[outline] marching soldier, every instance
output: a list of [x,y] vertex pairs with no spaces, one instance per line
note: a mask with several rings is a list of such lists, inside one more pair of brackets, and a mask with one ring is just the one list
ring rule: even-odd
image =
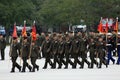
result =
[[97,47],[96,50],[97,48],[97,54],[100,60],[100,62],[98,68],[101,68],[102,67],[102,63],[107,66],[105,67],[107,68],[108,67],[107,62],[106,58],[105,60],[105,54],[106,56],[105,51],[105,43],[103,42],[103,38],[101,36],[98,40],[97,45],[96,43]]
[[40,40],[40,35],[38,34],[37,33],[36,37],[37,35],[36,44],[38,48],[38,58],[41,59],[41,44],[42,44]]
[[15,72],[15,67],[17,67],[20,73],[21,69],[21,66],[16,62],[18,55],[19,57],[20,51],[20,44],[18,42],[16,37],[13,37],[13,42],[12,42],[10,51],[10,55],[12,62],[12,66],[11,73]]
[[0,46],[1,56],[1,60],[4,60],[5,58],[5,51],[4,53],[6,46],[6,41],[2,34],[0,34]]
[[107,44],[106,43],[108,55],[107,56],[108,58],[107,63],[109,66],[110,59],[113,63],[114,64],[115,63],[115,59],[113,59],[112,54],[112,45],[113,41],[112,38],[112,34],[110,33],[108,33]]
[[78,31],[77,36],[79,40],[82,39],[82,34],[83,33],[79,32]]
[[82,58],[81,67],[80,66],[81,69],[84,68],[84,63],[86,62],[88,66],[89,69],[90,67],[90,62],[86,59],[87,57],[87,45],[88,43],[86,37],[84,36],[80,41],[81,45],[79,46],[81,46],[80,50],[81,58]]
[[65,54],[66,62],[65,69],[69,68],[68,67],[68,63],[70,63],[71,66],[72,64],[72,68],[74,66],[73,62],[68,58],[70,58],[70,54],[72,50],[72,43],[71,42],[68,34],[66,34],[65,49]]
[[119,65],[120,63],[120,33],[118,33],[117,46],[118,59],[116,64]]
[[75,35],[74,38],[74,40],[72,44],[73,45],[72,48],[74,61],[74,65],[73,68],[76,68],[77,64],[78,63],[81,67],[81,63],[78,58],[79,57],[80,49],[80,42],[77,35]]
[[116,52],[117,54],[116,48],[117,48],[116,44],[117,46],[116,41],[117,37],[116,39],[116,33],[113,32],[113,36],[112,37],[113,41],[112,44],[112,48],[113,56],[117,56]]
[[[45,33],[42,32],[39,39],[40,40],[40,44],[39,42],[40,45],[40,49],[42,45],[45,40]],[[40,57],[45,57],[45,54],[43,50],[42,52],[42,56]]]
[[58,69],[60,69],[62,66],[62,62],[65,66],[64,55],[65,49],[65,45],[62,35],[60,35],[58,36],[59,40],[58,51],[59,65]]
[[51,68],[56,68],[56,63],[60,64],[59,63],[58,56],[58,44],[57,35],[55,34],[53,34],[53,38],[52,47],[53,61],[53,67]]
[[98,63],[95,59],[96,54],[95,56],[95,54],[96,50],[95,52],[96,48],[96,41],[95,43],[94,38],[92,38],[90,39],[89,48],[90,56],[91,64],[90,68],[93,68],[95,63],[96,64],[98,68]]
[[31,46],[32,44],[31,52],[31,56],[30,54],[31,59],[31,63],[33,67],[32,72],[36,72],[35,71],[36,68],[38,72],[39,68],[39,67],[36,63],[36,61],[38,57],[38,48],[35,44],[35,40],[34,42],[33,40]]
[[[72,43],[74,39],[74,32],[71,31],[68,33],[71,44],[72,44]],[[73,58],[74,56],[72,49],[70,53],[70,58]]]
[[46,69],[47,67],[48,62],[52,68],[53,67],[52,62],[50,59],[50,54],[52,53],[50,53],[52,45],[51,44],[51,40],[50,42],[49,36],[50,35],[46,34],[46,39],[43,43],[41,47],[41,49],[43,52],[44,54],[45,52],[45,63],[43,69]]
[[27,41],[27,37],[24,37],[23,44],[22,45],[22,49],[21,47],[22,51],[21,56],[23,61],[23,65],[22,72],[25,72],[26,71],[26,67],[28,67],[29,71],[31,72],[32,67],[27,63],[27,60],[29,56],[30,46],[29,42]]

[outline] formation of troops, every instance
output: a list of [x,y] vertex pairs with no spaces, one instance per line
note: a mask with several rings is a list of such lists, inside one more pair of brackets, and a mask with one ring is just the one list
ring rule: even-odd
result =
[[[22,37],[20,41],[18,41],[18,38],[14,37],[13,38],[11,42],[10,52],[9,54],[11,58],[12,63],[12,67],[11,72],[15,72],[15,67],[17,67],[20,72],[26,72],[26,67],[28,68],[30,72],[35,72],[35,70],[39,71],[39,65],[36,64],[36,60],[40,58],[45,58],[45,62],[43,68],[44,69],[46,69],[48,67],[48,63],[50,65],[51,69],[56,69],[56,68],[60,69],[62,68],[67,69],[70,64],[73,69],[77,68],[78,65],[81,70],[82,68],[83,70],[85,62],[87,65],[89,69],[94,68],[94,66],[95,64],[97,68],[102,68],[102,63],[107,68],[111,61],[115,64],[119,65],[120,63],[120,34],[111,33],[105,34],[100,34],[92,32],[88,34],[79,32],[75,33],[71,32],[67,33],[55,33],[51,34],[47,33],[41,33],[41,35],[37,34],[37,39],[36,41],[32,41],[30,35],[26,36],[27,37]],[[0,35],[0,44],[1,55],[1,59],[5,60],[4,59],[4,50],[6,45],[4,38],[1,37],[3,35]],[[16,61],[18,57],[20,57],[22,62],[22,67],[19,63],[18,65],[17,61]],[[117,56],[117,60],[116,62],[113,56]],[[29,59],[32,65],[33,66],[31,66],[28,61]],[[1,44],[4,44],[5,46],[2,46]],[[88,60],[89,59],[91,60]]]

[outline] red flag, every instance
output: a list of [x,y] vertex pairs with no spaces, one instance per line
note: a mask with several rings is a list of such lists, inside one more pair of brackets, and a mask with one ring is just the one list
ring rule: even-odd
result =
[[32,35],[31,33],[32,37],[32,40],[35,41],[36,41],[36,37],[37,39],[36,35],[36,31],[35,22],[32,27]]
[[118,18],[117,18],[114,30],[117,32],[118,32]]
[[108,33],[108,20],[107,18],[106,27],[106,33]]
[[17,38],[17,32],[16,27],[16,23],[14,24],[14,28],[13,32],[12,37]]
[[24,21],[24,26],[22,30],[22,37],[27,37],[26,28],[26,23]]
[[101,34],[103,32],[102,25],[102,23],[101,20],[98,26],[98,30]]

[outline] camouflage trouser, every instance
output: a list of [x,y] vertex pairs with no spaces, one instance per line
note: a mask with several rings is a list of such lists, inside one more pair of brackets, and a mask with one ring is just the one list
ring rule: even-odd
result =
[[74,56],[74,68],[76,68],[77,64],[78,63],[81,67],[81,63],[78,58],[79,55],[78,54],[74,54],[73,58]]
[[1,49],[1,60],[4,60],[5,58],[5,54],[4,49]]
[[85,67],[84,66],[84,62],[86,62],[89,68],[90,66],[90,62],[86,59],[87,57],[87,53],[85,51],[81,51],[81,59],[82,57],[81,68]]
[[68,64],[70,63],[70,65],[74,66],[74,63],[70,60],[69,55],[68,53],[65,54],[66,62],[65,68],[68,68]]
[[50,54],[48,53],[46,53],[45,57],[45,61],[44,68],[47,68],[47,64],[49,63],[51,67],[53,66],[52,61],[50,59]]
[[19,64],[16,62],[17,58],[18,57],[13,57],[11,58],[12,60],[12,71],[16,70],[15,69],[16,66],[19,70],[21,68]]
[[64,60],[64,55],[62,54],[57,55],[60,57],[58,57],[59,59],[59,68],[63,67],[62,66],[62,62],[64,65],[66,64]]
[[27,63],[27,59],[29,58],[25,57],[24,57],[22,58],[23,62],[23,67],[22,72],[25,72],[26,68],[26,66],[29,70],[30,72],[32,67]]

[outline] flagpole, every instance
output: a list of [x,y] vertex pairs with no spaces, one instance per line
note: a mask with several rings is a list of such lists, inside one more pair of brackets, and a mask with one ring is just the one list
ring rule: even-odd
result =
[[108,22],[108,17],[107,19],[105,31],[106,37],[106,43],[107,41],[107,28],[108,24],[107,26]]
[[[29,58],[28,62],[29,61],[28,63],[30,64],[30,59],[32,46],[32,42],[33,38],[32,39],[32,35],[31,33],[31,37],[30,48],[30,52],[28,58]],[[35,21],[34,19],[33,25],[35,25]]]
[[102,18],[101,16],[100,25],[100,33],[102,33],[102,27],[103,29],[102,22]]
[[[13,37],[17,37],[17,32],[15,35],[15,29],[16,31],[15,27],[16,29],[16,21],[14,24],[14,28],[11,41],[9,53],[9,62],[10,64],[10,59],[12,58],[10,58],[12,53],[12,49],[13,41]],[[8,64],[8,66],[9,66],[9,65]]]
[[[21,64],[22,60],[22,56],[23,52],[23,48],[22,46],[21,48],[20,59],[20,65],[23,65]],[[21,36],[22,40],[22,43],[21,41],[23,47],[23,37],[21,34],[22,38]],[[26,20],[24,20],[24,26],[26,25]],[[23,28],[24,28],[24,27],[23,27]]]
[[118,52],[117,48],[118,38],[118,16],[116,19],[116,27],[115,25],[116,29],[116,57],[117,55],[117,50]]
[[[11,56],[12,49],[13,39],[12,37],[10,48],[9,55]],[[16,21],[14,24],[14,29],[16,25]],[[12,36],[13,36],[13,35],[12,34]]]
[[[108,19],[107,17],[106,28],[105,32],[106,36],[106,46],[107,44],[107,39],[108,27]],[[107,54],[108,51],[107,50],[107,45],[106,48],[106,56]]]

